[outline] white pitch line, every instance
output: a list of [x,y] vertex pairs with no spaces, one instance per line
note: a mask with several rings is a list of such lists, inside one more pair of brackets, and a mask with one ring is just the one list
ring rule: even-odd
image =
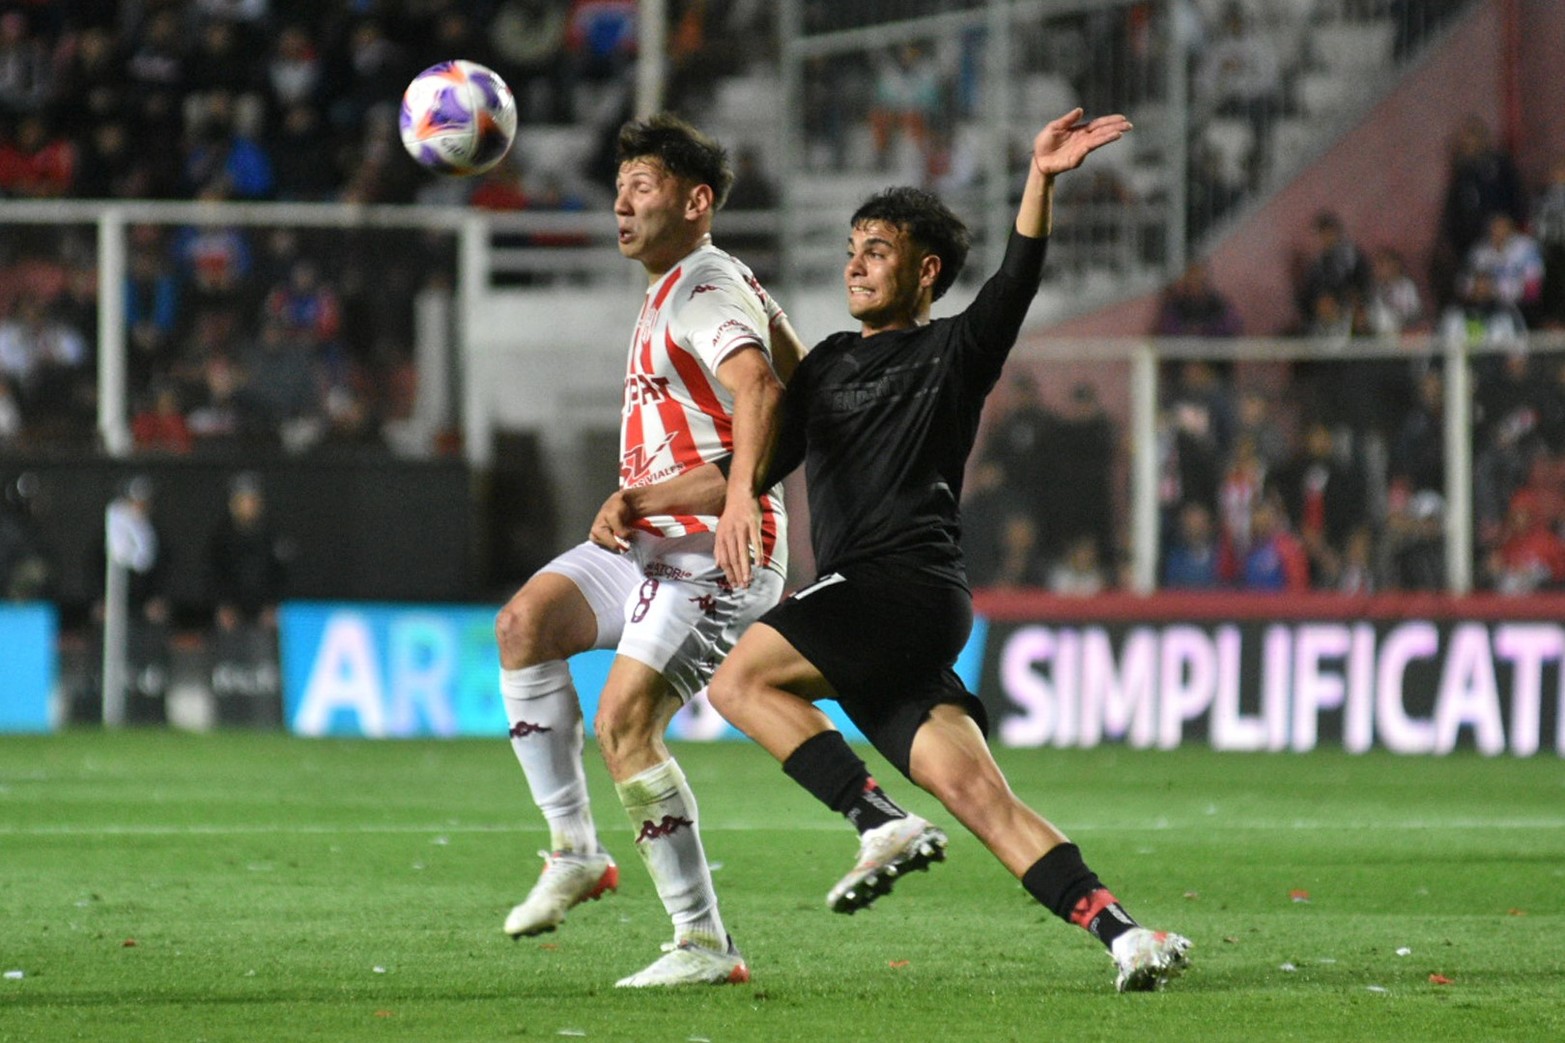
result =
[[[156,836],[385,835],[514,834],[543,831],[542,825],[475,824],[437,825],[328,825],[324,824],[188,825],[88,825],[54,824],[35,826],[0,825],[0,836],[29,837]],[[1070,823],[1068,832],[1221,832],[1412,831],[1451,829],[1482,831],[1526,830],[1531,831],[1565,830],[1565,818],[1509,819],[1439,819],[1380,821],[1248,821],[1226,822],[1205,817],[1184,822]],[[701,827],[708,832],[841,832],[846,826],[833,818],[780,824],[775,822],[704,822]]]

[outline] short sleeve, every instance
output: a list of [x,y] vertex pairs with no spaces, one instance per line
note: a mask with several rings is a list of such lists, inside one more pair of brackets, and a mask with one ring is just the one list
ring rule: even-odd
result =
[[676,340],[693,351],[712,373],[733,351],[753,345],[770,355],[770,316],[761,296],[739,279],[727,274],[711,274],[690,279],[678,292],[682,299],[678,302],[669,328]]

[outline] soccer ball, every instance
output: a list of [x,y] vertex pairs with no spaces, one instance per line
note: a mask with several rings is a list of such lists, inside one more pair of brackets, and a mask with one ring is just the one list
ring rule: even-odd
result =
[[432,66],[415,76],[404,92],[400,115],[400,137],[406,150],[421,166],[441,174],[465,176],[481,173],[497,165],[509,150],[516,134],[517,112],[512,92],[500,76],[483,65],[465,60],[449,60]]

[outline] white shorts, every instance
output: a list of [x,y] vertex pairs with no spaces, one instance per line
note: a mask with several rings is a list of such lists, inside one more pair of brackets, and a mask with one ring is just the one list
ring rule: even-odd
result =
[[597,621],[596,649],[612,649],[661,673],[684,703],[701,690],[746,628],[778,602],[783,588],[783,578],[769,569],[756,569],[748,589],[734,589],[728,584],[714,558],[715,535],[709,532],[676,537],[659,537],[636,532],[629,551],[619,555],[586,541],[564,552],[540,570],[568,577],[588,601]]

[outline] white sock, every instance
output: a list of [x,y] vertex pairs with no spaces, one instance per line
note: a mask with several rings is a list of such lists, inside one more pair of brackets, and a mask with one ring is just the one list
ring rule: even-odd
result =
[[718,912],[716,894],[699,835],[696,801],[677,762],[671,759],[616,785],[617,792],[637,833],[636,848],[646,864],[660,898],[674,925],[676,941],[688,940],[705,947],[725,951],[727,947],[727,935]]
[[534,803],[540,808],[550,828],[552,850],[582,854],[596,854],[598,847],[583,764],[583,720],[579,702],[565,661],[554,661],[514,670],[501,669],[500,687],[510,725],[511,745],[527,779]]

